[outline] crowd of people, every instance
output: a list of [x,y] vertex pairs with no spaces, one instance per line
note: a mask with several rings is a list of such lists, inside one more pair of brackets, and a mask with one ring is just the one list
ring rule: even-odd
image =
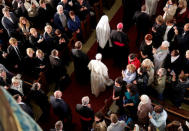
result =
[[[39,121],[44,121],[48,119],[50,112],[50,107],[52,106],[54,113],[60,120],[55,125],[55,131],[72,129],[72,112],[68,104],[62,98],[62,90],[70,83],[70,79],[67,73],[66,67],[72,59],[74,64],[74,70],[77,82],[82,84],[90,81],[92,94],[98,97],[100,93],[105,91],[107,86],[113,87],[113,92],[112,97],[113,103],[117,108],[116,112],[111,113],[107,119],[102,112],[94,113],[88,96],[83,97],[80,104],[76,104],[76,112],[78,112],[81,122],[82,129],[85,131],[89,130],[100,131],[121,131],[125,129],[138,131],[141,130],[157,130],[161,131],[174,129],[181,131],[185,128],[180,122],[176,121],[166,125],[167,113],[161,105],[152,106],[150,96],[156,97],[160,100],[168,99],[172,101],[173,105],[178,108],[182,108],[182,104],[185,96],[186,90],[189,86],[189,13],[186,0],[168,0],[163,9],[164,14],[158,16],[156,9],[158,4],[157,0],[152,1],[146,0],[144,6],[142,1],[134,1],[130,2],[123,0],[124,13],[123,14],[123,22],[117,23],[117,30],[111,30],[109,23],[109,19],[107,15],[103,15],[99,21],[94,22],[95,16],[93,5],[99,0],[12,0],[12,6],[7,6],[5,0],[0,0],[1,15],[0,34],[0,86],[8,91],[14,98],[21,108],[33,118],[35,118],[32,108],[32,101],[43,111]],[[80,27],[81,21],[85,20],[87,16],[91,16],[91,24],[96,25],[96,34],[99,45],[95,60],[89,60],[89,58],[82,50],[83,35]],[[113,81],[109,76],[107,67],[102,61],[104,56],[113,58],[114,66],[125,69],[121,71],[119,76]],[[129,43],[130,41],[125,30],[135,23],[137,31],[136,45],[139,50],[138,54],[130,52]],[[43,90],[43,85],[38,80],[42,73],[47,81],[56,83],[56,90],[49,102],[47,95],[48,90]],[[68,44],[74,33],[78,40],[71,49]],[[24,78],[35,80],[31,88],[26,85]]]

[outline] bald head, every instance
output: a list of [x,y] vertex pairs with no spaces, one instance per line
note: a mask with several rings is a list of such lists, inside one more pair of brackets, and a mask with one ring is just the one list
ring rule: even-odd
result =
[[186,23],[184,26],[184,31],[189,31],[189,23]]
[[57,99],[61,98],[62,96],[62,92],[58,90],[59,91],[55,91],[54,93],[54,97]]

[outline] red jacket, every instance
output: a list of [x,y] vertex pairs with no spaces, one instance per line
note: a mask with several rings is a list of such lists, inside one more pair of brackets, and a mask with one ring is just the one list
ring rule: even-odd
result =
[[132,61],[130,61],[128,57],[128,64],[132,64],[135,65],[136,69],[136,70],[140,67],[141,63],[138,59],[137,57]]

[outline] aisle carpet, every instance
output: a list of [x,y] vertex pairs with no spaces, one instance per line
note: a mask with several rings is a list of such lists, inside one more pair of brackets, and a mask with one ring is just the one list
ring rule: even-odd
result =
[[[89,96],[90,100],[90,102],[94,111],[95,112],[96,112],[101,108],[104,106],[104,100],[111,97],[112,95],[112,87],[108,87],[105,92],[101,93],[99,97],[97,98],[93,95],[91,93],[91,89],[90,84],[85,85],[81,85],[76,82],[74,73],[72,73],[71,77],[72,81],[70,85],[64,90],[63,95],[63,99],[70,105],[72,112],[73,123],[75,127],[74,131],[80,131],[81,129],[80,121],[79,119],[79,115],[76,113],[75,108],[76,104],[81,103],[81,98],[84,96]],[[109,74],[110,78],[114,80],[116,77],[121,76],[121,71],[122,69],[113,66],[113,62],[112,58],[104,58],[102,61],[106,64],[109,70]],[[136,30],[134,26],[130,28],[128,32],[129,42],[130,52],[134,52],[137,53],[138,51],[135,45],[136,34]],[[111,29],[116,29],[116,24],[122,21],[123,8],[122,5],[110,22]],[[87,54],[88,55],[90,59],[94,59],[97,52],[98,44],[99,43],[95,42]],[[57,118],[53,116],[52,115],[53,118],[49,121],[51,122],[47,123],[40,124],[42,128],[46,130],[54,127],[54,124],[57,120]]]

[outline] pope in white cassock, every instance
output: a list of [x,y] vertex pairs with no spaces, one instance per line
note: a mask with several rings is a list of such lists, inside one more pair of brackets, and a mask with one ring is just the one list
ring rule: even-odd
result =
[[106,87],[106,86],[110,86],[114,83],[112,79],[110,79],[108,74],[108,70],[107,66],[103,63],[101,62],[102,56],[99,52],[97,55],[96,53],[96,60],[91,60],[88,65],[89,70],[91,70],[91,86],[92,94],[93,94],[97,97],[99,96],[100,92],[101,92],[105,91]]

